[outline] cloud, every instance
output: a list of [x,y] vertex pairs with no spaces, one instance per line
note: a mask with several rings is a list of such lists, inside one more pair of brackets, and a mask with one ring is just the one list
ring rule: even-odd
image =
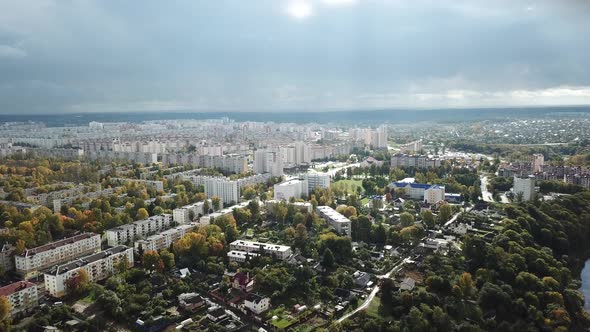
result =
[[357,3],[357,0],[320,0],[320,3],[331,6],[339,6],[352,5]]
[[286,110],[357,109],[392,107],[463,107],[493,105],[590,104],[587,88],[590,84],[590,46],[586,39],[590,32],[590,2],[569,0],[498,0],[493,2],[481,0],[438,1],[434,0],[335,0],[180,1],[164,4],[154,1],[144,2],[140,11],[135,4],[114,0],[88,0],[80,1],[36,0],[0,1],[0,113],[143,109],[254,110],[282,111]]
[[0,45],[0,58],[11,58],[15,59],[22,58],[27,56],[27,52],[22,49],[14,47],[7,45]]
[[286,11],[288,15],[296,19],[305,19],[313,14],[313,7],[310,1],[300,0],[295,0],[290,2],[287,6]]

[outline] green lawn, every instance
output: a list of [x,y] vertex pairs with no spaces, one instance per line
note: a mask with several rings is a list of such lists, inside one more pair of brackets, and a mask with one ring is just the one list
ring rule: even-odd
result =
[[369,305],[364,311],[366,312],[367,316],[387,320],[391,319],[393,318],[389,315],[384,316],[379,310],[380,304],[380,300],[379,296],[375,296],[373,300],[371,301]]
[[356,193],[357,187],[360,187],[362,191],[364,191],[362,187],[362,180],[346,179],[344,180],[337,181],[332,184],[332,187],[337,188],[341,190],[346,190],[350,193]]

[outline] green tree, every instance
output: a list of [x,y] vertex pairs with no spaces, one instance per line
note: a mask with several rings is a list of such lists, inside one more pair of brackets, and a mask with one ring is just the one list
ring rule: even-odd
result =
[[450,204],[442,204],[442,205],[439,210],[438,217],[438,219],[439,223],[443,224],[447,222],[451,218],[452,214],[452,208]]
[[212,205],[214,210],[217,211],[221,208],[221,200],[219,196],[213,196],[212,198],[211,196]]
[[434,227],[435,225],[435,221],[433,213],[429,210],[426,210],[421,213],[421,214],[423,222],[429,229]]
[[175,257],[173,253],[166,249],[162,249],[160,253],[160,257],[163,263],[165,270],[169,271],[173,269],[175,265]]
[[143,220],[148,218],[149,216],[149,215],[148,211],[144,208],[139,208],[137,211],[136,215],[135,220]]
[[414,224],[415,220],[414,216],[411,214],[407,212],[402,212],[400,215],[400,223],[402,227],[407,227],[413,224]]
[[331,249],[329,248],[327,248],[324,252],[322,260],[322,266],[326,268],[326,269],[330,269],[334,267],[335,259],[334,255]]

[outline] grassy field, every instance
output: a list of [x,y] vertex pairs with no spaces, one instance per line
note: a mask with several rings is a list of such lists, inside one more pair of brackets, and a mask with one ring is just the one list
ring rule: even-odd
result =
[[362,191],[364,191],[362,187],[362,180],[347,179],[345,180],[341,180],[333,183],[331,187],[337,188],[341,190],[346,190],[350,193],[356,193],[357,187],[360,187]]
[[370,303],[368,307],[364,310],[367,315],[367,316],[371,317],[384,319],[387,320],[392,319],[394,318],[389,315],[385,316],[381,313],[379,311],[380,303],[380,299],[377,295]]

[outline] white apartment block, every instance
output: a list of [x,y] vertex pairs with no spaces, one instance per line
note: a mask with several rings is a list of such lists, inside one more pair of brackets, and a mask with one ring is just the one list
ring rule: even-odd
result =
[[107,162],[114,161],[129,161],[135,163],[139,163],[145,165],[153,164],[158,162],[158,154],[150,152],[118,151],[95,150],[87,152],[86,157],[91,160],[99,160]]
[[275,151],[263,150],[257,150],[254,154],[254,162],[253,169],[255,173],[269,173],[273,176],[283,176],[283,158],[280,152]]
[[373,146],[373,148],[387,148],[388,135],[386,126],[381,126],[376,129],[364,129],[362,137],[365,144]]
[[248,253],[263,254],[273,256],[280,260],[284,260],[291,256],[292,252],[290,246],[279,245],[275,244],[250,241],[242,240],[236,240],[230,244],[230,251],[239,251]]
[[313,190],[317,188],[321,188],[326,189],[330,187],[330,179],[331,181],[330,175],[325,173],[310,172],[302,175],[302,178],[306,180],[308,184],[308,192],[312,192]]
[[140,246],[144,251],[151,250],[157,251],[169,248],[174,242],[180,239],[185,235],[191,231],[194,227],[193,225],[185,224],[164,231],[160,233],[155,235],[149,236],[146,239],[135,241],[134,246],[135,250],[139,251]]
[[521,194],[524,201],[530,201],[534,199],[535,193],[535,179],[533,176],[525,177],[519,177],[515,176],[513,184],[513,192],[516,198]]
[[228,204],[233,204],[239,202],[240,194],[238,183],[239,182],[235,181],[229,180],[225,178],[210,178],[205,180],[204,186],[207,197],[212,198],[213,196],[217,196],[221,198],[222,202]]
[[434,185],[424,191],[424,201],[427,203],[431,204],[435,204],[437,203],[445,200],[445,186]]
[[13,271],[15,268],[15,262],[14,253],[15,247],[10,244],[4,244],[1,249],[0,252],[0,268],[2,268],[2,271],[6,272]]
[[408,198],[417,200],[424,201],[431,204],[437,203],[445,199],[445,187],[440,185],[421,184],[417,183],[405,182],[394,182],[391,186],[395,189],[403,189],[405,193],[404,196]]
[[404,167],[425,168],[433,168],[441,166],[441,160],[437,158],[431,158],[427,156],[423,155],[396,154],[391,156],[390,165],[392,168]]
[[116,273],[117,264],[125,259],[130,266],[133,266],[133,248],[122,246],[117,246],[76,260],[63,265],[56,266],[51,270],[44,274],[45,290],[55,297],[60,297],[66,295],[68,290],[66,284],[67,280],[77,276],[79,271],[84,268],[88,273],[90,282],[95,282],[106,279]]
[[230,262],[234,262],[243,263],[252,258],[255,257],[259,256],[259,254],[253,252],[251,253],[244,251],[232,250],[227,253],[227,256]]
[[404,144],[400,146],[400,150],[404,153],[414,153],[419,152],[423,149],[423,145],[422,140],[418,140]]
[[300,199],[303,195],[308,196],[308,184],[307,180],[303,179],[292,179],[287,181],[280,183],[274,185],[274,199],[277,200],[287,200],[287,201],[291,198]]
[[0,288],[0,296],[5,296],[8,300],[10,304],[12,318],[22,313],[26,313],[30,312],[39,305],[39,296],[37,286],[33,283],[25,281],[19,281]]
[[[187,224],[193,221],[190,217],[192,213],[193,220],[199,217],[209,213],[209,211],[205,211],[205,201],[199,202],[184,206],[180,208],[173,209],[173,221],[179,224]],[[209,208],[208,210],[213,208],[212,206],[212,202],[210,199],[206,199]]]
[[320,216],[326,220],[330,226],[334,227],[339,234],[343,234],[350,237],[351,235],[351,221],[343,215],[328,206],[318,206],[317,210]]
[[106,231],[107,242],[109,246],[115,246],[125,244],[130,244],[136,241],[170,228],[172,225],[172,215],[168,214],[159,214],[161,215],[152,216],[146,219],[133,222],[133,223],[124,225],[110,229]]
[[24,253],[15,255],[15,268],[17,273],[27,279],[36,276],[40,270],[47,269],[57,264],[69,261],[74,259],[100,250],[101,246],[101,240],[100,235],[92,233],[85,233],[50,243],[34,248],[25,250]]

